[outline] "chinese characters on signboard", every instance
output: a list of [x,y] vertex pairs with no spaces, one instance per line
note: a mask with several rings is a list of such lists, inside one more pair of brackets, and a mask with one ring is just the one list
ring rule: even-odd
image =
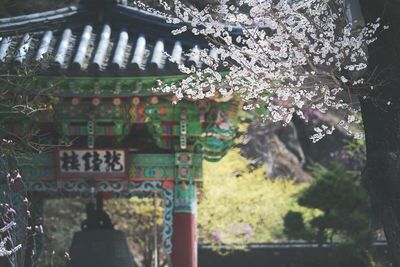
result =
[[109,150],[59,150],[59,170],[61,174],[105,174],[110,175],[115,174],[120,175],[125,173],[125,150],[115,150],[111,149]]

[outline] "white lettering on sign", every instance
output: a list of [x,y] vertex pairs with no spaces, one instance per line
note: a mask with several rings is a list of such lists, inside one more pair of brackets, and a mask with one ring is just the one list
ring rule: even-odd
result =
[[125,172],[125,150],[115,150],[109,149],[111,150],[59,150],[59,168],[60,172],[65,173],[116,173],[120,174]]

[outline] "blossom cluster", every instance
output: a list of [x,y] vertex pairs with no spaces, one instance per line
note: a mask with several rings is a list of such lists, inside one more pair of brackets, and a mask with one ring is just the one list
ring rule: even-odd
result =
[[0,257],[10,256],[16,252],[21,249],[22,245],[20,244],[15,245],[13,242],[11,233],[14,229],[16,227],[16,223],[14,219],[16,212],[9,204],[0,203],[0,209],[1,213],[0,220]]
[[[361,77],[367,67],[367,45],[376,39],[376,33],[380,25],[379,20],[374,23],[365,24],[362,17],[358,16],[361,12],[357,1],[343,0],[240,0],[236,1],[218,0],[217,7],[199,10],[178,0],[168,3],[161,1],[167,21],[180,26],[172,33],[177,34],[187,31],[203,36],[209,43],[208,47],[202,48],[197,47],[190,52],[200,59],[201,63],[189,68],[183,64],[179,64],[181,71],[190,75],[185,79],[177,84],[159,85],[162,91],[175,93],[179,99],[184,98],[200,99],[210,97],[235,95],[244,100],[246,110],[256,108],[262,105],[269,113],[265,115],[274,121],[289,122],[294,114],[304,119],[303,112],[309,108],[325,113],[332,109],[350,110],[354,106],[351,95],[351,89],[355,87],[372,89]],[[331,133],[331,130],[320,127],[317,136]],[[344,118],[338,127],[351,123]]]

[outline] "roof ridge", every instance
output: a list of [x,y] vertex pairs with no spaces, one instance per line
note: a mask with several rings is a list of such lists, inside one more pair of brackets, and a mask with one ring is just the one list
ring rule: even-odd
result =
[[116,11],[124,13],[125,12],[129,14],[129,15],[140,16],[142,20],[143,19],[147,19],[147,20],[152,22],[153,23],[162,23],[162,24],[174,26],[175,25],[167,22],[168,18],[165,16],[158,14],[153,13],[148,11],[144,9],[142,9],[132,6],[121,4],[117,4],[116,7]]
[[[16,71],[20,66],[28,67],[40,62],[40,74],[55,75],[102,77],[115,76],[160,76],[182,74],[178,67],[179,63],[189,66],[202,66],[198,53],[201,48],[209,49],[205,40],[189,31],[178,36],[172,35],[171,30],[182,25],[168,23],[165,16],[137,8],[118,4],[111,6],[92,7],[82,4],[56,10],[0,20],[0,37],[6,37],[0,40],[0,64],[7,66],[7,71]],[[210,49],[210,56],[214,57],[215,53]],[[172,62],[166,54],[171,54]]]
[[[179,28],[183,26],[188,24],[187,22],[173,23],[167,21],[172,18],[166,16],[154,13],[147,10],[132,6],[121,4],[117,4],[115,11],[121,14],[127,14],[133,16],[140,16],[141,20],[146,20],[154,24],[163,25],[173,29],[174,28]],[[227,24],[220,22],[226,28],[230,28],[229,32],[233,35],[239,35],[243,34],[243,28],[238,25],[233,25]]]
[[61,21],[78,13],[82,10],[80,5],[71,5],[71,6],[54,10],[42,12],[34,13],[32,14],[0,19],[0,36],[7,35],[14,32],[15,33],[21,30],[24,32],[31,31],[35,31],[39,25],[41,29],[46,27],[44,26],[52,23]]
[[82,7],[78,4],[74,4],[69,6],[53,10],[40,12],[32,13],[30,14],[11,17],[5,18],[0,18],[0,25],[6,24],[10,24],[19,22],[27,20],[36,19],[44,17],[59,15],[72,12],[77,11]]

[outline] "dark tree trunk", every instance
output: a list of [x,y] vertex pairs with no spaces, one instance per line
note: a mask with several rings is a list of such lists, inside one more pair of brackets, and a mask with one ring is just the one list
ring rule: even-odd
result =
[[367,157],[367,163],[364,175],[364,181],[370,194],[371,202],[374,210],[384,229],[392,257],[393,266],[400,267],[400,3],[396,0],[360,0],[366,21],[375,22],[377,17],[381,17],[381,24],[389,26],[389,29],[379,33],[378,40],[369,47],[369,74],[372,82],[375,86],[370,95],[360,97],[361,108],[366,137]]
[[361,101],[364,124],[366,136],[367,154],[367,165],[364,174],[364,181],[370,194],[372,206],[384,229],[391,253],[392,257],[393,266],[400,266],[400,98],[392,99],[391,105],[387,105],[387,101],[383,103],[373,101],[377,99],[362,99]]

